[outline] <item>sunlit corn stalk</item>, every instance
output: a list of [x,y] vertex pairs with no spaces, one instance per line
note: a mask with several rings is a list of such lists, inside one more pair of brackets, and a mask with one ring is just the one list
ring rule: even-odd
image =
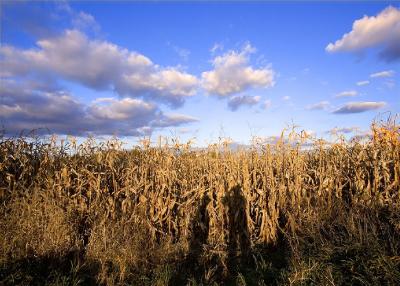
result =
[[[76,225],[78,240],[88,240],[83,244],[90,244],[91,229],[102,229],[102,249],[107,250],[112,242],[107,237],[113,222],[122,225],[137,225],[147,230],[149,244],[156,245],[166,240],[173,244],[188,243],[199,206],[205,196],[209,197],[204,208],[208,219],[197,223],[208,231],[201,243],[210,255],[218,255],[225,264],[229,245],[239,226],[245,226],[237,237],[250,239],[240,251],[247,251],[259,244],[275,244],[283,233],[293,235],[300,231],[303,222],[319,215],[328,215],[334,212],[339,201],[349,208],[361,204],[365,206],[395,208],[400,207],[400,129],[394,120],[372,125],[372,137],[364,141],[344,142],[343,138],[333,143],[313,138],[303,132],[284,132],[276,144],[264,144],[258,138],[251,147],[235,150],[229,148],[230,140],[224,140],[201,150],[194,150],[189,143],[180,144],[178,140],[160,139],[154,148],[149,139],[142,140],[142,146],[127,150],[122,149],[122,143],[114,138],[107,142],[97,143],[91,138],[81,144],[71,137],[59,142],[55,136],[47,143],[26,138],[4,139],[0,143],[0,198],[2,205],[2,214],[7,215],[16,204],[25,212],[40,217],[41,221],[52,221],[49,217],[33,212],[35,206],[64,212],[66,217]],[[59,243],[60,238],[55,235],[54,244]],[[354,221],[354,230],[361,227]]]

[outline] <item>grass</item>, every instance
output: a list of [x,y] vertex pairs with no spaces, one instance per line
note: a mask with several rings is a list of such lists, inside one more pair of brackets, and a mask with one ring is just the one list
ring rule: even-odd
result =
[[400,285],[400,130],[394,119],[372,125],[372,137],[363,141],[346,142],[339,139],[334,144],[310,138],[303,133],[291,132],[272,145],[255,142],[251,148],[232,151],[225,141],[200,150],[193,150],[189,144],[163,143],[154,148],[147,142],[132,150],[123,150],[118,140],[98,144],[91,138],[79,146],[72,137],[65,141],[2,137],[0,144],[0,284],[5,285],[280,285]]

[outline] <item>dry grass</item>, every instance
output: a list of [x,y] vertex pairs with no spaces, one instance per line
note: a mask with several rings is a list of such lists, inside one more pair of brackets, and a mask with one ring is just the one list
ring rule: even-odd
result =
[[[153,148],[145,141],[142,147],[130,151],[122,150],[118,140],[97,144],[91,139],[80,145],[72,138],[57,144],[55,139],[45,142],[26,138],[10,139],[3,138],[0,143],[0,268],[0,285],[81,285],[94,284],[117,285],[199,285],[204,284],[277,285],[400,285],[400,129],[393,120],[372,126],[373,136],[369,140],[346,143],[342,140],[332,144],[292,132],[272,146],[255,142],[251,149],[231,151],[225,141],[194,152],[188,144],[166,143]],[[301,146],[311,142],[313,147],[304,151]]]

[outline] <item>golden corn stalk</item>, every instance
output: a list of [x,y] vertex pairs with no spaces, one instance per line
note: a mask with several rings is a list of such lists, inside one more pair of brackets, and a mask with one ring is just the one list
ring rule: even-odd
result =
[[[102,270],[97,278],[105,284],[121,283],[128,278],[130,269],[144,268],[149,269],[179,256],[190,257],[197,264],[215,263],[215,268],[209,266],[205,278],[219,272],[229,276],[233,264],[251,258],[253,249],[260,245],[274,247],[284,236],[294,238],[305,232],[318,227],[318,222],[338,211],[348,211],[362,206],[376,210],[386,208],[396,213],[400,208],[400,128],[394,121],[372,125],[372,136],[366,140],[327,142],[311,138],[305,132],[284,134],[276,144],[265,144],[258,140],[249,148],[231,151],[228,142],[221,142],[204,149],[194,150],[187,144],[160,140],[157,147],[152,147],[148,140],[142,141],[142,146],[129,150],[122,150],[120,141],[114,140],[104,143],[95,143],[92,138],[80,145],[71,137],[61,142],[55,138],[48,143],[27,139],[2,139],[0,145],[0,191],[1,213],[0,258],[2,263],[19,258],[68,252],[75,248],[79,256],[98,261]],[[348,231],[362,234],[365,226],[354,219]],[[392,220],[393,228],[400,232],[400,220]],[[110,274],[117,264],[118,275]]]

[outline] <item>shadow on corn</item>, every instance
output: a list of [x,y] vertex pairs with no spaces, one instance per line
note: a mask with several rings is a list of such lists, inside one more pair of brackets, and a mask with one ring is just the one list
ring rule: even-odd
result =
[[227,209],[226,214],[226,222],[227,234],[226,241],[227,249],[226,274],[223,278],[224,282],[229,285],[257,285],[265,283],[269,285],[279,285],[280,272],[287,267],[287,259],[289,254],[287,241],[282,231],[285,227],[287,220],[285,215],[281,214],[279,218],[279,226],[278,235],[276,241],[272,243],[264,243],[252,244],[248,222],[248,217],[249,207],[240,185],[237,185],[228,191],[224,198],[223,203]]
[[187,280],[194,279],[197,281],[201,281],[206,267],[206,260],[205,247],[207,244],[210,228],[210,219],[207,207],[211,200],[209,196],[206,193],[199,202],[195,212],[192,217],[188,229],[189,233],[188,242],[188,252],[186,257],[179,267],[179,273],[176,273],[176,277],[173,277],[172,281],[176,284],[183,285]]
[[[223,248],[223,253],[213,253],[213,247],[210,242],[209,237],[211,231],[209,207],[211,199],[208,195],[204,195],[200,201],[191,221],[189,228],[189,249],[188,254],[180,273],[184,273],[184,277],[179,277],[175,282],[179,284],[189,279],[193,279],[201,283],[210,284],[215,283],[225,285],[236,285],[239,279],[245,280],[248,285],[262,281],[275,285],[279,276],[279,272],[287,266],[285,255],[287,255],[287,246],[283,234],[279,234],[278,241],[273,245],[268,245],[264,244],[252,245],[248,223],[247,211],[247,202],[240,185],[237,185],[228,190],[221,200],[223,207],[223,230],[219,235],[223,236],[224,247]],[[243,277],[242,273],[250,274],[250,277]],[[284,225],[284,218],[282,218],[282,222]]]
[[251,244],[249,230],[247,222],[246,205],[246,200],[242,193],[242,188],[238,185],[231,189],[223,199],[223,203],[227,209],[226,216],[227,238],[226,236],[227,254],[227,274],[228,278],[235,276],[238,273],[240,266],[250,264]]

